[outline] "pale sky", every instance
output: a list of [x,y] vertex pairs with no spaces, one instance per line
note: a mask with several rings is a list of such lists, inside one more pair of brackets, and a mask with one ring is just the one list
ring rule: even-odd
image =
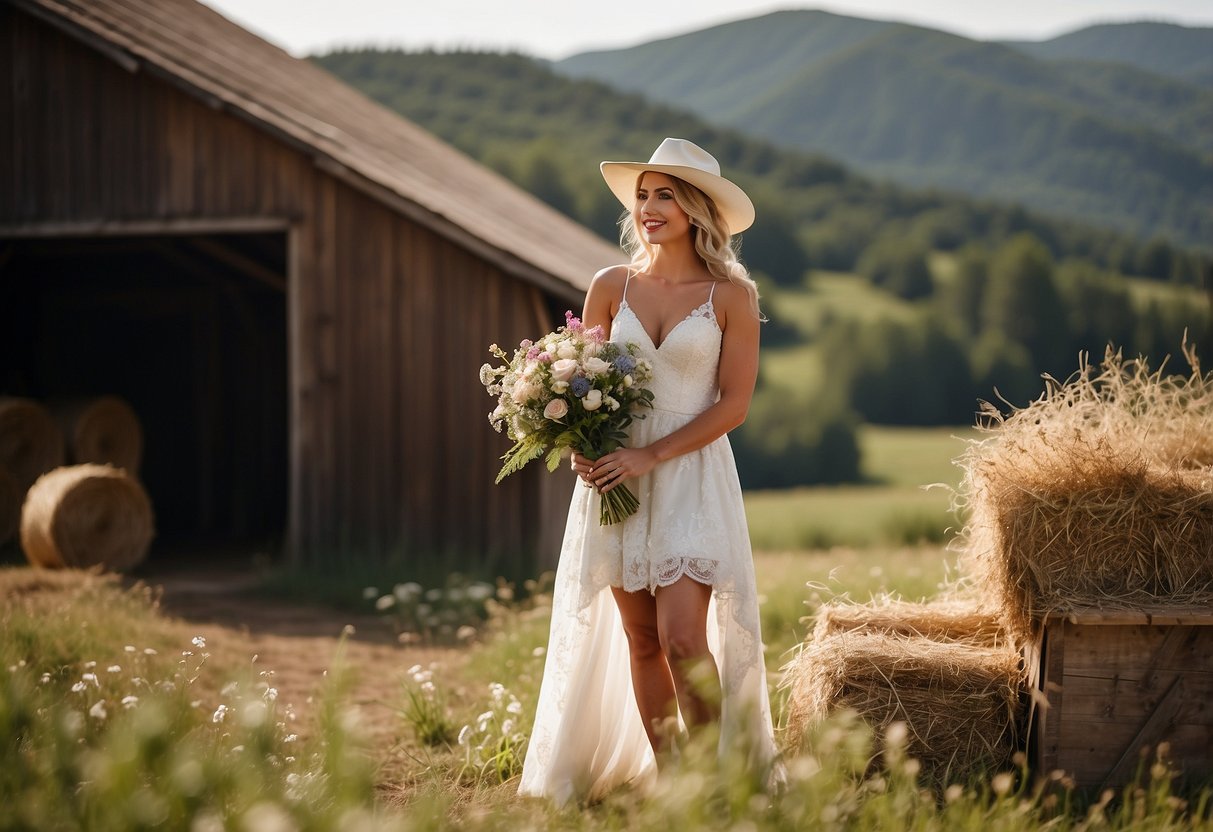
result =
[[823,4],[778,3],[767,0],[701,0],[691,3],[615,0],[589,3],[578,0],[390,0],[202,0],[232,20],[299,56],[339,46],[362,46],[451,49],[456,47],[520,51],[537,57],[555,59],[591,49],[619,48],[785,8],[817,8],[845,15],[916,23],[980,39],[1045,39],[1092,23],[1147,19],[1213,27],[1213,3],[1208,0],[1018,0],[916,0],[912,3],[889,0],[839,0]]

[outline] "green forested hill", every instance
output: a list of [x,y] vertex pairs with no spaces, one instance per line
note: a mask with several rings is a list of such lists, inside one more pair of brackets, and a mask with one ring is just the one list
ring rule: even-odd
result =
[[1158,74],[1213,87],[1213,27],[1186,27],[1175,23],[1147,22],[1093,25],[1046,41],[1032,42],[1016,41],[1007,43],[1032,55],[1050,59],[1076,59],[1127,64]]
[[1123,65],[1108,67],[1083,62],[1040,60],[1003,44],[980,42],[920,27],[850,18],[817,11],[786,11],[716,27],[623,50],[576,55],[554,65],[571,77],[593,77],[662,102],[688,107],[714,123],[732,126],[788,147],[821,152],[871,172],[911,184],[937,186],[1024,204],[1148,236],[1160,233],[1198,245],[1213,238],[1213,214],[1202,208],[1213,202],[1213,91]]

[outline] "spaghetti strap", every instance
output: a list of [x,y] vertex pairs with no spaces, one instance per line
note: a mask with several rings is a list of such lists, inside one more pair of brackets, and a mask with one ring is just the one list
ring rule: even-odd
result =
[[712,304],[713,299],[714,291],[717,281],[713,280],[710,290],[709,295],[707,302],[709,305]]
[[626,298],[626,294],[628,286],[630,279],[632,275],[632,271],[629,266],[627,269],[627,274],[625,280],[625,286],[624,286],[621,298],[621,306],[627,304]]

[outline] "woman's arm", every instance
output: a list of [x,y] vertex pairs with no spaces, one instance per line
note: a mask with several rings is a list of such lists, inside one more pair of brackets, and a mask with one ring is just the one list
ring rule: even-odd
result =
[[[602,326],[604,332],[609,334],[627,276],[627,266],[614,266],[603,269],[596,274],[587,293],[582,313],[582,320],[585,327]],[[574,451],[571,460],[571,469],[588,484],[594,462]]]
[[717,320],[723,332],[718,382],[720,391],[720,399],[686,425],[645,448],[622,448],[595,461],[588,479],[604,494],[626,479],[644,475],[660,462],[702,448],[743,423],[747,414],[757,378],[760,323],[750,307],[750,300],[742,286],[718,284],[715,303]]

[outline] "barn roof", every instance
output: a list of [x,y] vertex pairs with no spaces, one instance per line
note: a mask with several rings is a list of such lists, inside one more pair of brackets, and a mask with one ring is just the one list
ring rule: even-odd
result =
[[16,5],[85,41],[129,69],[161,77],[212,105],[250,121],[311,156],[317,166],[520,277],[571,300],[581,296],[596,270],[621,258],[618,249],[401,116],[377,104],[308,61],[294,57],[194,0],[16,0]]

